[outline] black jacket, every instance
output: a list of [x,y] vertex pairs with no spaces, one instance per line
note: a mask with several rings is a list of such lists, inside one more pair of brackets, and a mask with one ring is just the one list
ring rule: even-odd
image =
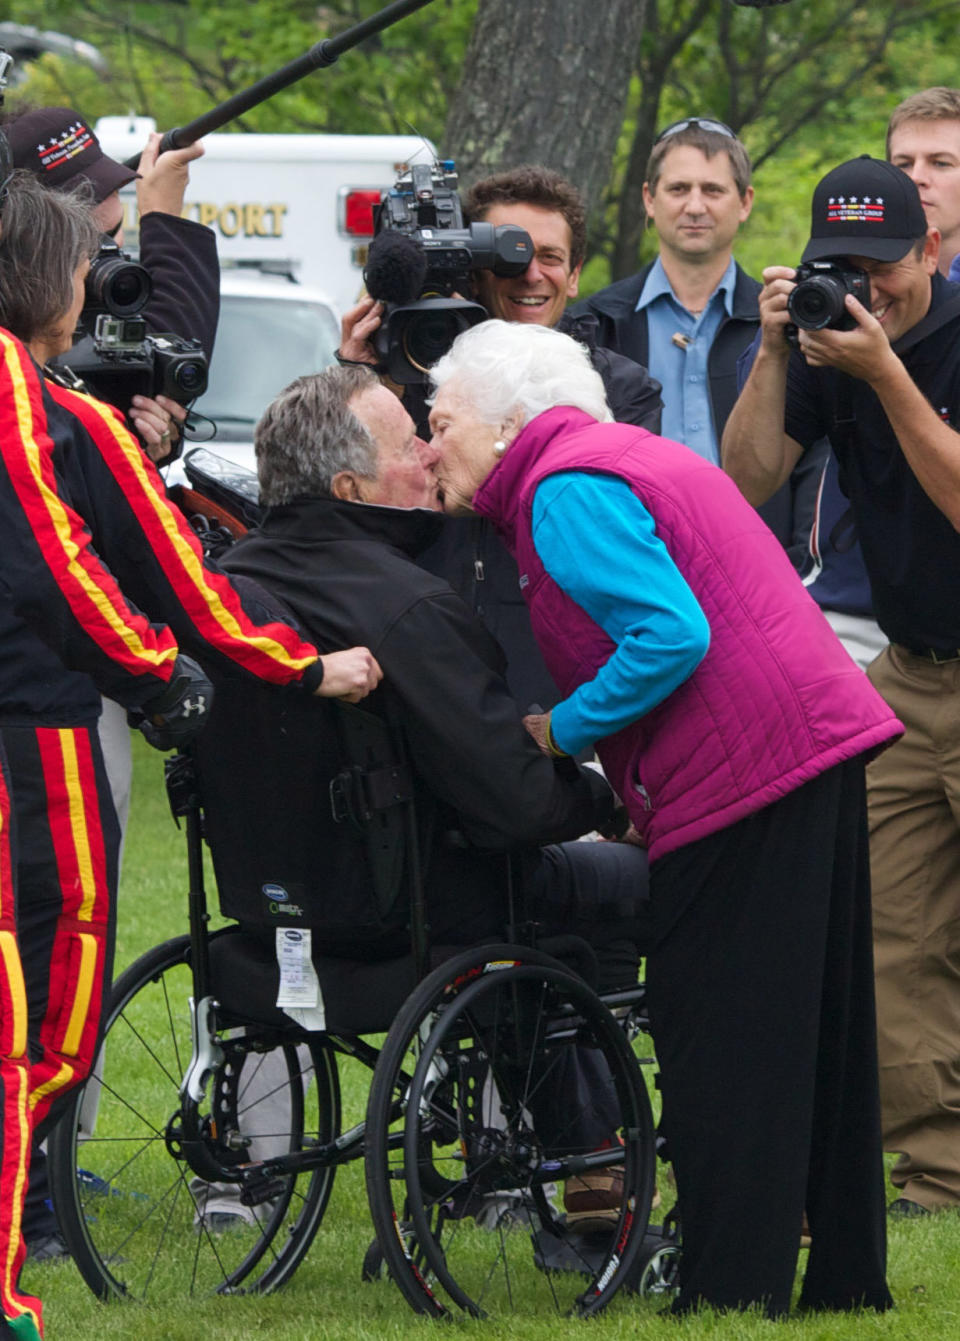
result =
[[599,323],[594,315],[565,312],[556,328],[587,347],[594,367],[603,379],[607,402],[616,422],[632,424],[659,434],[662,409],[661,386],[649,373],[643,361],[616,351],[599,339]]
[[208,358],[212,356],[219,315],[220,295],[220,271],[215,236],[211,229],[194,221],[159,212],[144,215],[140,225],[140,260],[151,276],[153,287],[150,299],[143,314],[149,329],[155,333],[173,333],[181,337],[199,339]]
[[438,816],[439,830],[459,830],[472,845],[489,852],[570,839],[594,827],[610,805],[594,776],[565,760],[559,766],[541,754],[522,725],[520,713],[503,680],[503,654],[492,637],[446,583],[418,567],[413,558],[442,522],[439,514],[309,497],[268,511],[261,527],[236,543],[222,561],[228,572],[245,575],[279,596],[322,651],[360,644],[370,647],[384,671],[384,682],[362,705],[383,715],[388,694],[398,710],[419,792],[419,812]]
[[[758,296],[763,287],[737,264],[732,315],[724,314],[708,355],[708,371],[713,422],[718,444],[738,394],[737,359],[752,342],[759,327]],[[636,306],[653,261],[634,275],[611,284],[577,305],[573,310],[574,317],[592,315],[598,322],[597,340],[599,344],[646,366],[649,360],[648,324],[645,311],[636,312]],[[757,510],[785,547],[789,547],[793,539],[791,492],[786,485]]]

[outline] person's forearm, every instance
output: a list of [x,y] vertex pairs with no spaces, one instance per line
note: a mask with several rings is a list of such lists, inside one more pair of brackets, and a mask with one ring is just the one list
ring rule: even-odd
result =
[[960,435],[940,419],[935,410],[913,381],[900,359],[894,355],[870,382],[897,437],[908,463],[925,492],[956,529],[960,530]]
[[788,357],[770,353],[761,345],[747,380],[726,423],[721,443],[721,461],[724,470],[736,483],[747,500],[754,506],[764,503],[788,477],[795,460],[795,453],[789,451],[784,429],[784,414]]

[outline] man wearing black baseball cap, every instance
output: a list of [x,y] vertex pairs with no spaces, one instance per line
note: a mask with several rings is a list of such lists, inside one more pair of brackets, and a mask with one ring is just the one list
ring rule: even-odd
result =
[[87,181],[93,191],[93,200],[97,205],[137,177],[137,173],[112,159],[103,152],[96,134],[79,114],[69,108],[53,107],[26,113],[10,122],[7,134],[16,167],[32,171],[50,187],[71,189],[82,179]]
[[960,861],[960,432],[960,289],[938,273],[940,232],[927,224],[917,185],[895,165],[864,156],[838,166],[819,183],[813,197],[811,237],[802,259],[859,268],[869,281],[869,303],[846,294],[842,327],[797,331],[795,350],[787,340],[794,270],[769,267],[760,299],[761,338],[754,363],[723,437],[723,464],[754,504],[775,489],[814,442],[826,434],[837,457],[868,573],[876,617],[890,643],[869,667],[869,677],[904,723],[906,735],[870,765],[868,772],[879,1054],[884,1146],[902,1155],[891,1176],[900,1193],[890,1212],[910,1216],[960,1206],[960,980],[957,973]]
[[[142,314],[149,331],[199,339],[209,360],[212,354],[219,313],[219,265],[215,237],[209,227],[181,217],[191,161],[204,153],[200,143],[159,154],[161,135],[151,134],[136,172],[105,154],[94,131],[80,114],[69,107],[47,107],[11,112],[3,124],[16,167],[33,173],[51,190],[87,190],[99,229],[123,245],[124,206],[118,191],[136,180],[140,238],[140,260],[151,275],[152,294]],[[168,455],[186,411],[174,401],[137,396],[129,415],[149,455],[158,462]]]

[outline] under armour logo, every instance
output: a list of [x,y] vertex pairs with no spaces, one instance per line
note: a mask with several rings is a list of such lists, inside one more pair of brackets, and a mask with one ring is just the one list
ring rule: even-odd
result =
[[183,716],[188,717],[194,714],[202,715],[207,711],[206,699],[204,695],[199,694],[195,700],[185,699],[182,705],[182,712]]

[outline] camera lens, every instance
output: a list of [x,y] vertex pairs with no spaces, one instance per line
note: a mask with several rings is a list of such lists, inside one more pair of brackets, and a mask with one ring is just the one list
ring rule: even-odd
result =
[[468,328],[471,323],[459,312],[447,309],[436,311],[422,311],[415,314],[406,326],[403,335],[403,353],[411,365],[419,371],[426,372],[448,351],[458,335]]
[[185,361],[176,366],[173,370],[173,380],[180,391],[191,396],[199,395],[206,387],[206,366],[190,361]]
[[787,305],[789,314],[796,325],[807,330],[818,330],[837,325],[846,316],[845,301],[846,288],[842,282],[830,276],[820,275],[803,280],[789,295]]
[[132,316],[141,310],[149,299],[152,288],[149,274],[143,267],[119,256],[94,259],[86,280],[86,297],[88,304],[96,308],[101,308],[118,317]]

